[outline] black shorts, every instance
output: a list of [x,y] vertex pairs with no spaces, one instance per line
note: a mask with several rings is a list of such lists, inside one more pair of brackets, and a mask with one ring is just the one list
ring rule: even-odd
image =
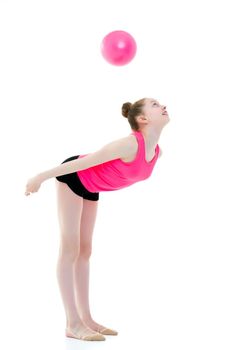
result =
[[[78,195],[86,199],[94,201],[98,201],[99,199],[99,192],[89,192],[84,186],[81,182],[78,176],[77,172],[67,174],[56,177],[58,181],[66,183],[73,192]],[[80,155],[76,155],[68,158],[61,163],[62,164],[66,162],[71,161],[77,159]]]

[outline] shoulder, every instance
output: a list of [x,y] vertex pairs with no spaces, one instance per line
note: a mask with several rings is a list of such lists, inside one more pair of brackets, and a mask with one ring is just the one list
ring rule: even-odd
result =
[[103,146],[100,151],[101,152],[114,156],[114,158],[118,158],[127,157],[134,153],[137,148],[137,141],[134,135],[127,135],[127,136],[116,139],[113,141]]
[[134,156],[137,152],[138,148],[138,144],[136,136],[132,134],[129,135],[116,140],[109,144],[117,148],[121,155],[118,157],[124,159],[128,159],[128,157],[130,157]]
[[137,152],[138,147],[138,143],[137,138],[134,134],[132,134],[125,137],[125,141],[127,145],[128,149],[131,153]]
[[136,147],[137,149],[138,144],[135,135],[132,134],[121,138],[119,138],[111,142],[108,144],[119,146],[117,147],[125,148],[129,150],[135,150]]
[[132,134],[128,135],[125,139],[127,139],[129,146],[133,148],[137,148],[138,147],[138,143],[136,135]]
[[77,171],[96,166],[96,165],[104,163],[115,159],[122,158],[126,158],[130,156],[132,153],[133,147],[132,137],[131,139],[128,135],[127,137],[118,138],[111,142],[106,144],[100,148],[100,149],[95,152],[91,153],[84,157],[77,159],[77,165],[78,163]]

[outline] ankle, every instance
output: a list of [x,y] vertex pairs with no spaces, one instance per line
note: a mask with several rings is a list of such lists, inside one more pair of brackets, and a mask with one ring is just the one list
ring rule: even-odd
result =
[[81,320],[84,322],[90,322],[94,320],[92,318],[91,315],[87,315],[82,317],[81,316]]
[[83,323],[81,319],[76,319],[74,320],[67,320],[66,323],[66,328],[75,328],[80,326],[84,324]]

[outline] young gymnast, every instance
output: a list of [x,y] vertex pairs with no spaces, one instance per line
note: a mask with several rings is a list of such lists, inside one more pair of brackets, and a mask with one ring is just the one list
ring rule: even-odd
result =
[[146,179],[150,176],[157,161],[161,154],[161,150],[158,144],[159,138],[164,126],[170,121],[166,108],[153,98],[144,98],[132,104],[128,102],[122,105],[122,115],[128,119],[132,132],[131,134],[105,145],[94,153],[73,156],[63,161],[59,166],[43,172],[28,180],[25,193],[26,196],[38,191],[43,181],[55,177],[57,196],[57,209],[60,228],[60,248],[57,266],[57,276],[66,316],[66,328],[65,333],[67,337],[85,340],[105,340],[104,335],[117,335],[118,333],[95,322],[92,317],[89,305],[89,260],[92,248],[92,237],[96,218],[99,196],[99,192],[117,190]]

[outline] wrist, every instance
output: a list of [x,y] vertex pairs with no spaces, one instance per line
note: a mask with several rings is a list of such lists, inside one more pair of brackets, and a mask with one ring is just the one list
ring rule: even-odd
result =
[[44,182],[46,179],[47,181],[47,179],[44,173],[40,173],[35,176],[42,182]]

